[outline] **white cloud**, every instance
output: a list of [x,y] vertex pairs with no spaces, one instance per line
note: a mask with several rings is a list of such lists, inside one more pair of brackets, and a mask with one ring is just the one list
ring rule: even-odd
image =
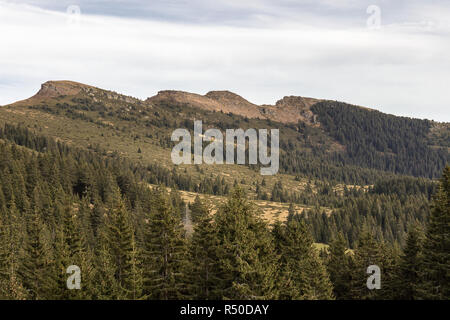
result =
[[[376,31],[367,30],[363,21],[361,27],[336,28],[329,25],[313,25],[305,23],[301,12],[295,13],[297,19],[283,19],[279,21],[272,17],[269,25],[251,26],[230,26],[193,24],[82,14],[78,24],[67,24],[67,14],[28,6],[0,3],[0,104],[6,104],[32,95],[46,80],[65,79],[78,81],[142,98],[154,95],[158,90],[175,89],[204,93],[210,90],[225,89],[233,91],[256,103],[273,103],[285,95],[301,95],[340,100],[376,108],[389,113],[446,121],[450,121],[448,104],[450,93],[446,87],[450,80],[448,28],[441,20],[444,16],[442,11],[427,7],[426,18],[434,17],[437,23],[431,27],[420,24],[389,24]],[[350,7],[354,1],[345,1]],[[257,7],[260,2],[252,2]],[[309,20],[311,14],[305,13]]]

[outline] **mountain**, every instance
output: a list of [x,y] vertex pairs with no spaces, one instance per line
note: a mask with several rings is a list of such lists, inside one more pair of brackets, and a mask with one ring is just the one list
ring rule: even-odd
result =
[[[324,261],[346,261],[343,277],[335,278],[341,267],[329,270],[331,282],[338,288],[340,279],[357,279],[345,282],[352,299],[362,299],[358,292],[367,279],[356,275],[364,275],[368,256],[383,270],[384,291],[376,293],[380,299],[397,296],[397,273],[394,264],[399,260],[398,249],[406,246],[404,253],[426,257],[428,250],[415,254],[421,245],[406,234],[412,224],[423,228],[427,225],[445,224],[445,180],[438,186],[436,179],[449,161],[450,124],[395,116],[341,102],[289,96],[272,105],[258,106],[229,91],[213,91],[203,95],[177,91],[163,91],[145,100],[70,81],[49,81],[32,97],[0,108],[0,256],[13,259],[0,259],[0,297],[39,299],[61,298],[94,299],[126,297],[135,298],[141,293],[130,295],[131,290],[120,291],[124,284],[136,289],[141,280],[135,277],[146,272],[145,279],[154,275],[150,268],[161,265],[147,259],[155,256],[155,248],[170,245],[177,250],[176,257],[187,256],[187,260],[178,266],[185,274],[175,283],[192,282],[188,276],[201,260],[195,252],[210,252],[208,263],[235,257],[235,243],[244,250],[245,271],[281,270],[274,280],[284,283],[302,268],[285,267],[289,257],[293,266],[320,266],[322,260],[313,248],[322,248],[320,254]],[[259,165],[174,165],[171,160],[171,135],[176,128],[193,129],[193,121],[203,120],[203,128],[280,129],[280,169],[277,175],[261,176]],[[67,292],[64,265],[78,265],[83,270],[92,270],[94,276],[83,276],[83,287],[96,289]],[[120,261],[133,263],[124,270],[135,270],[127,281],[118,283],[113,270],[123,267]],[[254,265],[254,254],[261,248],[274,250],[261,257],[261,262],[273,258],[274,266]],[[322,268],[304,279],[313,279],[310,289],[321,284],[316,280],[328,273]],[[426,237],[444,239],[446,228],[428,229]],[[298,298],[289,287],[281,298]],[[185,237],[184,227],[195,225],[193,233]],[[226,247],[232,249],[225,254],[221,240],[229,238]],[[442,244],[425,247],[440,253]],[[438,189],[437,203],[432,206],[432,200]],[[443,171],[448,180],[450,167]],[[105,283],[103,275],[111,275]],[[428,285],[434,293],[435,284]],[[258,277],[252,285],[261,283]],[[317,298],[315,288],[311,297]]]
[[93,97],[95,102],[98,98],[103,99],[109,99],[122,101],[130,103],[135,103],[141,100],[132,97],[119,94],[111,91],[105,90],[92,86],[73,81],[61,80],[63,81],[48,81],[42,84],[40,90],[33,96],[27,99],[16,102],[10,105],[18,106],[16,105],[26,105],[38,103],[44,103],[49,100],[56,99],[67,96],[81,96],[85,95],[89,97]]
[[[202,119],[205,127],[215,127],[224,130],[228,128],[280,128],[280,171],[287,175],[330,180],[352,184],[373,184],[379,177],[392,174],[398,174],[432,178],[438,177],[449,160],[450,136],[450,124],[388,115],[378,111],[341,102],[294,96],[286,96],[272,105],[257,105],[230,91],[212,91],[204,95],[180,91],[167,90],[145,100],[71,81],[47,81],[33,97],[0,108],[0,122],[21,124],[62,141],[89,148],[99,148],[111,153],[115,152],[144,163],[161,163],[171,168],[170,151],[174,143],[170,141],[171,132],[178,127],[192,129],[193,119]],[[214,175],[222,169],[204,167]],[[251,167],[241,167],[241,172],[255,172]]]

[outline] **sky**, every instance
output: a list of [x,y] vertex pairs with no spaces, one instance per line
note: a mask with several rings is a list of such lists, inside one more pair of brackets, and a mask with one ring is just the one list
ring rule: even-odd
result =
[[113,0],[72,0],[8,1],[0,0],[0,106],[30,97],[39,90],[41,83],[50,80],[72,80],[144,99],[162,90],[172,89],[204,94],[212,90],[230,90],[257,104],[273,104],[284,96],[294,95],[343,101],[376,109],[391,114],[450,122],[450,1],[446,0],[236,0]]

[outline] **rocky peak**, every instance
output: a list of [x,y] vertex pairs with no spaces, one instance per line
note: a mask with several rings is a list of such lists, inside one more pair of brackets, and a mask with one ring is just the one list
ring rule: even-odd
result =
[[242,97],[232,92],[228,91],[209,91],[205,96],[209,98],[224,104],[229,105],[249,105],[256,106]]
[[309,98],[298,96],[286,96],[281,99],[277,101],[275,106],[280,108],[287,107],[294,107],[300,109],[309,109],[310,106],[315,103],[319,101],[319,100],[311,98]]
[[41,88],[35,96],[36,97],[44,98],[49,97],[56,97],[64,95],[75,95],[82,91],[88,91],[94,89],[94,87],[71,81],[47,81],[41,85]]

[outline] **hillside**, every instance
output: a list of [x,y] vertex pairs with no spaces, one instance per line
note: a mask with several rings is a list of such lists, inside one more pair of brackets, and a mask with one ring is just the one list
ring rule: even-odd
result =
[[[404,197],[399,190],[405,185],[421,186],[423,179],[436,178],[448,160],[450,124],[399,117],[339,102],[297,97],[285,97],[272,106],[258,106],[229,91],[211,91],[204,96],[185,92],[165,91],[144,101],[114,92],[70,81],[50,81],[43,84],[38,93],[32,97],[0,108],[0,125],[18,125],[36,134],[50,138],[70,146],[92,151],[102,155],[127,159],[135,165],[148,168],[150,175],[145,181],[151,184],[162,184],[182,191],[192,199],[197,194],[221,204],[234,186],[240,185],[262,209],[269,221],[287,218],[290,202],[309,211],[310,223],[317,242],[328,242],[331,234],[335,232],[340,219],[352,212],[355,200],[368,210],[379,206],[376,201],[382,201],[389,205],[396,197],[402,202],[396,205],[398,212],[405,212],[406,216],[396,215],[389,218],[396,231],[381,228],[377,219],[378,233],[392,239],[401,239],[406,229],[403,219],[424,221],[426,214],[424,206],[430,198],[429,188],[417,187],[420,191]],[[230,128],[278,128],[280,132],[280,172],[276,175],[262,177],[256,165],[173,165],[170,159],[171,148],[174,144],[169,138],[175,128],[186,128],[192,132],[194,119],[202,119],[205,128],[214,127],[223,130]],[[362,225],[361,221],[370,218],[358,215],[351,216],[354,222],[338,227],[345,230],[348,241],[352,244]],[[256,111],[269,110],[283,110],[273,114],[278,117],[294,112],[298,119],[296,123],[274,122]],[[387,190],[388,200],[382,193],[368,194],[368,190],[374,185],[380,190]],[[386,187],[386,181],[401,181],[394,191]],[[322,227],[322,214],[332,223]],[[417,201],[410,200],[419,194]]]
[[[133,159],[148,162],[164,162],[170,166],[171,132],[176,128],[192,128],[193,119],[202,119],[205,127],[215,127],[224,130],[228,128],[280,128],[280,171],[289,175],[322,180],[329,179],[350,184],[372,184],[378,177],[393,174],[402,174],[432,178],[438,177],[449,157],[450,124],[394,116],[344,103],[292,96],[281,99],[274,105],[258,106],[233,93],[226,91],[213,91],[203,95],[177,91],[161,91],[155,96],[143,101],[132,97],[70,81],[50,81],[43,84],[36,96],[0,108],[0,121],[7,123],[21,123],[58,139],[86,147],[99,146],[111,152],[117,152]],[[249,168],[238,168],[246,172]]]
[[[345,276],[365,274],[357,267],[365,263],[366,252],[376,252],[376,263],[386,270],[401,270],[398,262],[409,249],[414,228],[425,228],[446,206],[443,183],[439,187],[435,178],[448,160],[448,124],[392,116],[339,102],[327,101],[312,102],[299,97],[285,97],[274,106],[258,107],[231,92],[215,91],[203,96],[178,92],[160,93],[157,98],[146,101],[74,82],[46,82],[35,96],[0,109],[0,257],[11,257],[0,260],[0,298],[32,299],[132,299],[139,297],[162,299],[185,297],[205,298],[191,287],[203,282],[190,277],[199,265],[207,260],[216,277],[226,280],[233,277],[235,271],[226,271],[242,262],[251,275],[272,273],[265,279],[284,283],[299,270],[311,270],[302,282],[311,281],[315,291],[304,299],[332,299],[331,288],[338,288],[341,298],[361,299],[352,290],[339,288],[339,281],[327,275],[332,273],[336,255],[347,261]],[[172,131],[177,128],[192,129],[194,119],[203,119],[204,128],[278,128],[280,132],[280,173],[262,177],[256,165],[173,165],[170,159]],[[248,112],[262,108],[278,108],[295,113],[299,120],[295,123],[278,122],[249,113],[243,117],[241,106]],[[84,278],[85,291],[65,291],[66,265],[75,265],[90,272]],[[165,281],[175,288],[171,293],[159,293],[145,278],[160,283],[165,273],[161,266],[174,269],[175,280]],[[384,283],[391,284],[375,298],[404,297],[401,293],[389,289],[399,285],[393,277],[398,271],[383,274]],[[268,298],[292,299],[300,298],[294,291],[273,287]],[[220,299],[231,285],[221,288],[214,280],[211,298]],[[326,279],[326,284],[317,297],[318,279]],[[432,198],[438,191],[443,201],[441,205]],[[248,282],[258,290],[261,281],[257,279]],[[344,284],[359,289],[361,282]],[[121,268],[132,273],[114,273]]]

